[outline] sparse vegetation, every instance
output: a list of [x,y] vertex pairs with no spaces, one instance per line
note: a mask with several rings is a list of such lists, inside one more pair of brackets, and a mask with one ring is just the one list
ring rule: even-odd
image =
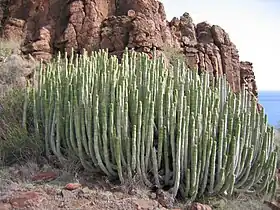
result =
[[221,206],[223,207],[214,208],[217,210],[240,210],[244,209],[249,210],[272,210],[261,200],[256,200],[254,197],[253,199],[239,200],[228,200],[223,203],[225,204]]
[[0,97],[2,97],[6,94],[8,94],[10,90],[11,91],[19,89],[24,89],[26,85],[26,80],[28,79],[32,79],[32,74],[36,65],[34,61],[27,60],[22,57],[16,53],[19,48],[20,42],[21,41],[15,42],[17,41],[11,41],[7,42],[3,41],[1,42],[0,43]]
[[20,48],[21,41],[19,40],[0,40],[0,58],[3,59],[4,59]]
[[181,63],[185,62],[186,60],[186,58],[183,52],[179,49],[174,47],[167,46],[166,45],[163,49],[164,54],[167,60],[171,65],[176,66],[177,66],[178,62]]

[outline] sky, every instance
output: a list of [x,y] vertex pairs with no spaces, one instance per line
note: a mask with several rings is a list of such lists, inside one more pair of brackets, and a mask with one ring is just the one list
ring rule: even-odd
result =
[[188,12],[195,23],[206,21],[210,24],[221,26],[229,35],[232,42],[236,45],[239,52],[240,60],[252,62],[258,88],[259,91],[272,90],[276,90],[280,91],[280,0],[192,0],[160,0],[164,5],[168,20],[170,20],[174,17],[180,17],[184,12]]

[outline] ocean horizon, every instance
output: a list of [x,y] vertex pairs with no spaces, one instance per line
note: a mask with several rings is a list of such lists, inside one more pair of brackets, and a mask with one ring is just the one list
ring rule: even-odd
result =
[[280,125],[280,90],[276,91],[258,91],[259,95],[259,103],[264,107],[265,111],[265,112],[268,116],[268,123],[273,126],[277,126]]

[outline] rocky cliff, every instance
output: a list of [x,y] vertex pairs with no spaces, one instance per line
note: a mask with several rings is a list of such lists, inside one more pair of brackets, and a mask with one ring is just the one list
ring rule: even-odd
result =
[[22,51],[25,53],[30,53],[34,58],[50,59],[53,53],[59,50],[64,50],[69,51],[72,47],[78,52],[84,48],[88,50],[96,50],[102,48],[108,48],[110,53],[120,55],[123,51],[125,47],[133,48],[148,53],[155,47],[157,50],[161,51],[167,47],[175,47],[183,53],[188,64],[191,68],[199,69],[199,71],[207,71],[215,74],[226,74],[233,90],[238,92],[243,84],[247,87],[249,91],[257,97],[257,89],[251,62],[240,62],[237,48],[231,41],[228,34],[220,27],[216,25],[211,25],[205,22],[195,25],[188,13],[183,14],[180,18],[173,18],[170,22],[166,20],[166,16],[163,4],[155,0],[46,0],[7,0],[0,3],[0,17],[2,25],[1,29],[2,37],[10,39],[16,38],[20,38],[24,40]]

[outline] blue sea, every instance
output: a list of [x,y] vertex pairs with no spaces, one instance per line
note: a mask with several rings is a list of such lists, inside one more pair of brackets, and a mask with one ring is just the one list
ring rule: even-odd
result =
[[280,125],[280,91],[259,91],[259,103],[265,108],[265,112],[268,116],[268,123],[273,126],[275,126]]

